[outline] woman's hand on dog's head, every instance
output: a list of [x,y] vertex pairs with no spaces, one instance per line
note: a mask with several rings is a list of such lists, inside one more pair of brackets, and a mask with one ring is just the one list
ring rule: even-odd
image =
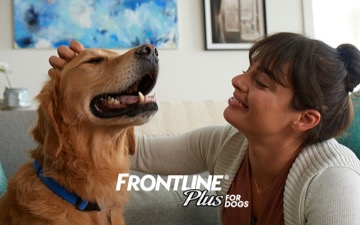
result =
[[57,50],[58,56],[50,56],[49,61],[50,65],[54,68],[49,69],[49,72],[48,72],[50,76],[54,75],[60,72],[65,66],[65,65],[78,55],[81,51],[85,49],[85,47],[79,42],[75,40],[74,40],[70,42],[69,46],[64,46],[64,45],[57,48]]

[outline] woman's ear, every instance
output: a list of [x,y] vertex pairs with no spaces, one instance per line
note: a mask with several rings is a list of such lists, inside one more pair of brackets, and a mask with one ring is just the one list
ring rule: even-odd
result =
[[319,111],[313,109],[309,109],[307,110],[301,111],[296,121],[294,121],[293,126],[293,128],[299,131],[306,131],[311,129],[318,125],[321,119],[321,115]]

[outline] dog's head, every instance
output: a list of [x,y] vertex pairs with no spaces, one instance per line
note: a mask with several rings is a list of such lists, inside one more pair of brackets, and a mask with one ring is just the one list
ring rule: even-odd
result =
[[[39,104],[38,115],[39,119],[37,127],[33,131],[35,139],[39,142],[46,142],[46,135],[54,137],[62,133],[62,127],[70,126],[74,127],[83,125],[94,128],[102,127],[115,128],[124,128],[145,123],[158,109],[154,96],[146,96],[153,88],[156,82],[158,73],[158,53],[156,48],[151,45],[144,45],[128,51],[124,54],[120,55],[114,52],[102,49],[87,49],[82,51],[77,57],[67,64],[60,74],[52,76],[37,97]],[[46,131],[43,126],[47,126]]]
[[111,51],[100,49],[90,49],[83,51],[72,61],[65,67],[61,75],[60,82],[60,94],[62,97],[63,106],[69,110],[73,110],[73,114],[83,113],[91,122],[96,122],[102,125],[108,121],[114,123],[123,125],[130,124],[140,124],[146,121],[157,109],[154,97],[146,97],[155,85],[158,73],[158,53],[156,48],[151,45],[144,45],[137,48],[133,49],[122,55],[116,53]]

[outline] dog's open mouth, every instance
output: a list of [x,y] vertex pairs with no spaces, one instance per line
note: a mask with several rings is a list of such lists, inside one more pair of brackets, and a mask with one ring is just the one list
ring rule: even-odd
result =
[[118,93],[106,93],[98,95],[91,100],[90,107],[92,112],[96,117],[103,118],[111,118],[121,116],[133,117],[143,113],[149,113],[157,111],[158,107],[156,103],[156,99],[155,95],[150,96],[146,96],[153,88],[156,82],[156,75],[146,74],[130,86],[130,87],[123,91]]

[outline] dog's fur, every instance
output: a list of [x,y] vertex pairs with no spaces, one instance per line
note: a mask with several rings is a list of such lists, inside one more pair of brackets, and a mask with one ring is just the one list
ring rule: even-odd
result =
[[44,185],[35,172],[32,161],[22,166],[9,182],[7,193],[0,200],[0,225],[95,225],[124,224],[122,213],[127,196],[125,186],[119,192],[115,191],[118,173],[129,173],[129,165],[128,158],[135,150],[135,139],[133,126],[145,123],[156,110],[144,110],[135,115],[129,116],[117,116],[109,118],[99,118],[92,113],[89,106],[94,97],[103,93],[115,93],[120,92],[128,88],[146,73],[151,73],[156,78],[158,69],[157,61],[138,59],[135,48],[122,55],[104,49],[88,49],[83,51],[64,68],[61,73],[50,78],[36,99],[39,101],[38,120],[32,133],[38,145],[32,152],[32,157],[39,161],[44,170],[44,175],[51,178],[71,192],[75,193],[83,199],[98,203],[102,211],[83,212],[77,209],[72,205],[55,194]]

